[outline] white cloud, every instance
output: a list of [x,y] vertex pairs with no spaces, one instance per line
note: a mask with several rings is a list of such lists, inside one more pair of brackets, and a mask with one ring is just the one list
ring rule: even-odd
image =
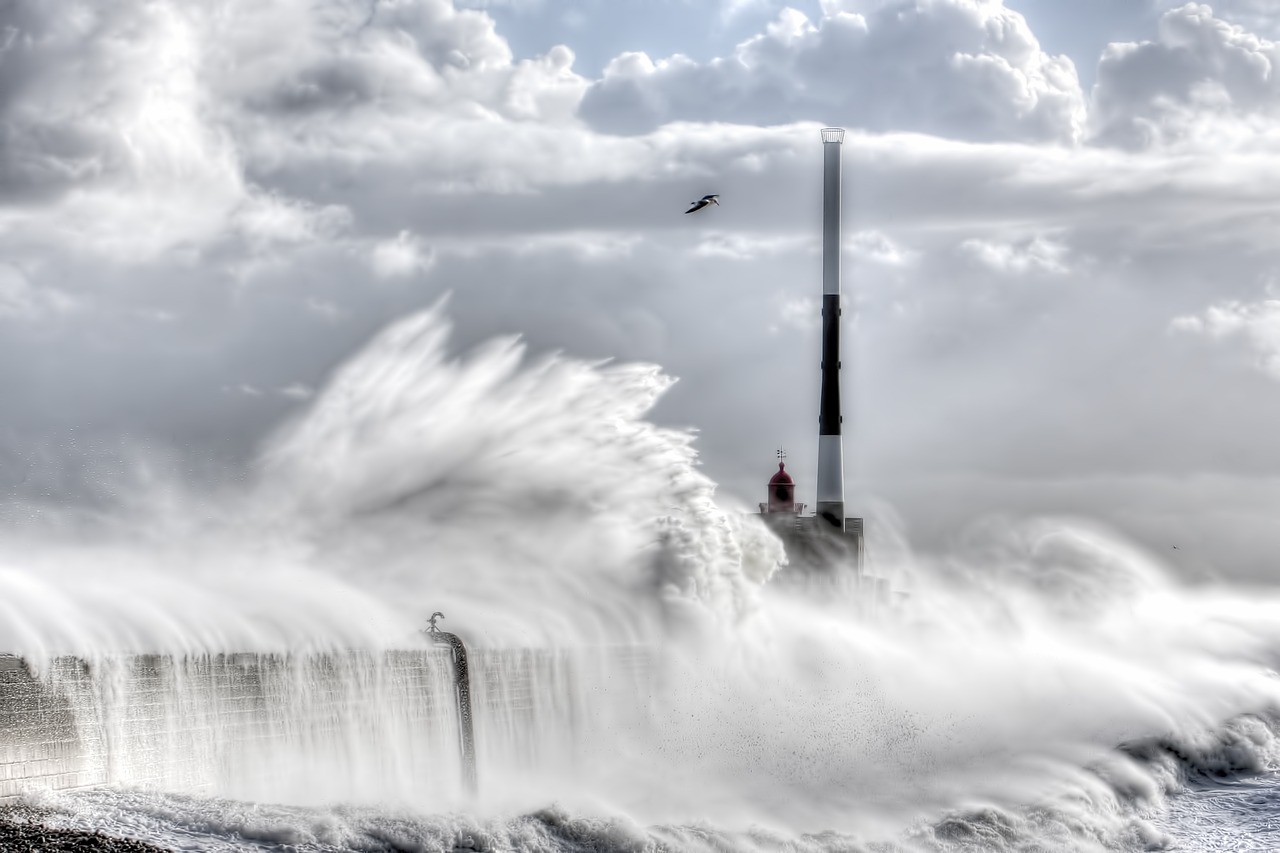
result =
[[483,10],[495,8],[525,10],[539,8],[545,5],[546,0],[455,0],[455,7],[462,9],[478,9]]
[[35,320],[75,310],[81,306],[79,300],[55,288],[33,286],[25,272],[10,264],[0,263],[0,320]]
[[7,92],[0,99],[0,184],[26,195],[58,203],[25,210],[0,212],[0,234],[23,242],[71,237],[82,248],[121,258],[148,258],[185,241],[206,239],[245,194],[233,145],[209,115],[211,105],[200,73],[206,45],[199,27],[173,4],[125,4],[106,9],[94,3],[53,9],[31,5],[13,11],[20,37],[2,55]]
[[381,278],[397,278],[428,271],[434,263],[434,258],[430,248],[425,246],[420,239],[407,230],[403,230],[394,239],[381,241],[373,246],[370,256],[370,262],[375,273]]
[[314,205],[302,200],[284,198],[276,194],[252,192],[232,214],[230,225],[259,252],[274,246],[311,243],[320,240],[331,240],[349,228],[352,222],[351,211],[340,205]]
[[723,22],[730,22],[747,15],[767,12],[773,8],[775,4],[774,0],[720,0],[720,17]]
[[1275,43],[1215,16],[1211,7],[1189,2],[1162,15],[1155,41],[1111,44],[1101,60],[1093,93],[1090,121],[1095,139],[1103,143],[1136,148],[1198,140],[1204,145],[1251,136],[1262,128],[1276,128],[1280,113],[1280,79],[1274,71],[1280,60],[1280,47]]
[[761,258],[799,251],[811,252],[816,251],[818,244],[813,237],[800,235],[780,236],[767,236],[762,234],[713,232],[703,236],[693,250],[695,256],[707,258],[719,258],[738,261],[749,261]]
[[776,333],[779,327],[785,326],[800,330],[812,331],[820,325],[821,309],[819,301],[812,297],[792,297],[783,299],[777,308],[776,323],[770,330]]
[[[1210,5],[1216,15],[1226,20],[1261,34],[1274,35],[1280,33],[1280,21],[1277,17],[1275,0],[1215,0]],[[1186,5],[1186,0],[1158,0],[1156,5],[1167,9],[1180,7]]]
[[816,24],[795,9],[784,9],[766,31],[738,45],[732,55],[703,64],[679,55],[655,62],[643,53],[622,54],[606,68],[603,79],[587,90],[580,112],[593,126],[612,133],[644,133],[667,122],[681,120],[742,121],[765,124],[807,120],[878,130],[914,130],[972,139],[1044,140],[1071,143],[1080,138],[1085,118],[1084,99],[1071,61],[1046,55],[1020,15],[992,0],[927,0],[923,2],[885,2],[855,13],[831,3]]
[[1185,315],[1177,317],[1171,322],[1171,329],[1177,332],[1201,335],[1212,340],[1237,340],[1243,342],[1252,353],[1257,368],[1280,380],[1280,299],[1267,299],[1256,302],[1225,301],[1208,307],[1202,315]]
[[[1185,44],[1157,35],[1156,66],[1174,56],[1221,91],[1153,87],[1137,58],[1100,76],[1104,125],[1153,121],[1178,150],[1073,146],[1082,104],[1073,69],[1042,51],[1022,19],[994,0],[831,1],[820,20],[789,12],[720,61],[620,56],[579,117],[583,81],[567,48],[519,62],[486,15],[436,0],[384,1],[366,27],[367,3],[256,2],[115,4],[108,19],[93,3],[7,5],[32,20],[0,66],[0,253],[24,278],[0,277],[0,394],[34,434],[53,422],[100,423],[247,448],[380,326],[453,290],[458,347],[519,333],[533,350],[659,362],[680,378],[655,416],[701,429],[705,466],[729,491],[753,497],[775,444],[812,445],[822,123],[858,125],[846,138],[845,254],[858,430],[849,463],[870,490],[901,500],[912,525],[931,524],[939,479],[983,484],[988,505],[1052,504],[1053,490],[1036,484],[1069,476],[1100,515],[1123,515],[1112,487],[1089,487],[1088,478],[1180,477],[1187,468],[1267,469],[1280,405],[1258,397],[1255,376],[1216,373],[1203,348],[1166,334],[1167,318],[1210,304],[1219,310],[1180,318],[1177,327],[1240,344],[1265,362],[1274,310],[1235,291],[1280,266],[1274,240],[1280,164],[1265,98],[1249,103],[1250,39],[1201,20]],[[1226,111],[1233,117],[1225,147],[1176,129]],[[599,133],[611,103],[647,133],[625,137]],[[683,216],[686,202],[707,191],[724,194],[713,219]],[[94,310],[57,312],[39,301],[55,293]],[[1008,287],[1010,278],[1051,275],[1062,287]],[[812,464],[798,450],[792,466],[804,488],[812,488]],[[1220,437],[1229,429],[1239,453],[1223,463]],[[35,307],[57,323],[20,323]],[[373,287],[380,275],[400,276],[396,287]],[[973,510],[957,498],[951,515]]]
[[474,237],[459,236],[442,243],[439,248],[439,254],[475,259],[500,255],[510,255],[520,257],[545,256],[559,256],[572,258],[583,262],[609,260],[617,261],[630,256],[646,239],[640,235],[604,230],[583,230],[576,231],[564,230],[558,232]]
[[960,244],[961,253],[991,271],[1009,275],[1024,275],[1032,273],[1054,275],[1062,275],[1070,271],[1066,262],[1067,247],[1044,236],[1037,236],[1017,242],[1007,242],[969,238]]
[[918,253],[904,247],[879,230],[870,229],[856,232],[845,238],[842,248],[858,262],[868,262],[889,267],[903,267],[918,260]]
[[[53,8],[24,3],[10,12],[13,36],[2,57],[6,86],[0,97],[0,183],[10,196],[54,201],[33,209],[0,208],[0,237],[33,246],[70,237],[81,248],[124,260],[144,260],[181,247],[210,245],[239,229],[257,244],[325,240],[347,223],[343,206],[261,193],[258,186],[324,165],[330,183],[369,163],[431,162],[442,181],[506,148],[508,168],[470,169],[474,186],[520,187],[525,155],[507,139],[507,122],[531,122],[550,137],[556,124],[572,126],[585,81],[572,72],[573,52],[561,45],[538,57],[516,62],[488,16],[438,0],[377,4],[372,15],[337,4],[317,10],[306,0],[282,0],[268,4],[236,0],[214,9],[196,4],[127,2],[107,10],[86,1]],[[453,137],[461,162],[421,146],[454,122],[467,127]]]
[[315,390],[309,386],[303,383],[296,382],[280,388],[277,393],[287,398],[297,400],[304,400],[309,399],[315,395]]

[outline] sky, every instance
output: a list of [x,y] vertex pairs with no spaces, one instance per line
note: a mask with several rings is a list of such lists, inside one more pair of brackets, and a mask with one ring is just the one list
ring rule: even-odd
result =
[[[1190,576],[1273,580],[1280,540],[1280,260],[1274,236],[1280,180],[1280,50],[1271,0],[1230,0],[1214,6],[1146,0],[626,0],[226,0],[196,4],[155,0],[7,0],[0,7],[0,482],[12,494],[58,491],[64,472],[130,442],[175,454],[187,471],[243,463],[275,427],[300,412],[332,371],[388,323],[446,298],[458,355],[495,336],[520,334],[533,352],[654,363],[679,380],[652,414],[659,423],[696,429],[703,468],[727,504],[760,502],[781,444],[804,500],[812,500],[817,421],[822,125],[844,126],[846,476],[849,513],[897,519],[917,548],[945,548],[992,515],[1068,514],[1093,518],[1137,540]],[[689,200],[718,192],[723,206],[684,217]]]

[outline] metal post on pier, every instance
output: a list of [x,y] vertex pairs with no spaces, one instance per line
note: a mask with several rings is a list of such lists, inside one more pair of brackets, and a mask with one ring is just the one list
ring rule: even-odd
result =
[[455,696],[458,714],[459,730],[459,741],[463,784],[468,794],[475,796],[478,791],[478,784],[467,652],[464,643],[456,634],[440,630],[436,625],[437,619],[445,618],[443,613],[435,612],[429,620],[429,626],[425,632],[433,644],[451,648],[454,675]]

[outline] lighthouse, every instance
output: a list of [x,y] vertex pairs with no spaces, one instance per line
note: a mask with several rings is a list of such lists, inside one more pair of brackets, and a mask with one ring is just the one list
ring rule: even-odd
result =
[[778,469],[768,483],[768,500],[759,504],[760,518],[784,539],[794,567],[805,566],[807,574],[841,575],[841,568],[851,568],[858,583],[862,581],[864,558],[864,535],[863,518],[845,516],[843,433],[840,380],[842,367],[841,338],[842,315],[840,262],[841,224],[841,151],[845,130],[838,128],[823,128],[821,134],[824,150],[820,387],[815,512],[811,517],[804,514],[805,504],[796,502],[796,484],[784,464],[785,451],[778,450]]
[[821,307],[822,327],[822,343],[816,514],[839,532],[845,530],[842,429],[840,389],[841,352],[840,345],[841,310],[840,251],[841,205],[841,158],[844,129],[824,128],[821,132],[824,151],[823,228],[822,275],[823,291]]
[[822,271],[822,294],[821,313],[822,329],[815,527],[821,532],[838,534],[858,574],[862,572],[864,549],[863,518],[845,516],[843,425],[840,382],[842,366],[841,337],[842,313],[841,273],[842,149],[844,130],[840,128],[825,128],[820,131],[824,153]]

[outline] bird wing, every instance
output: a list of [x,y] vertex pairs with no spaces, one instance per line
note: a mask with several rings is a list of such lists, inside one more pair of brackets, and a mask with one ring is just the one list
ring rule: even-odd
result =
[[685,211],[685,215],[691,213],[701,209],[707,206],[710,203],[704,199],[694,203],[690,209]]
[[709,194],[702,197],[701,201],[705,203],[718,199],[719,195],[717,194]]

